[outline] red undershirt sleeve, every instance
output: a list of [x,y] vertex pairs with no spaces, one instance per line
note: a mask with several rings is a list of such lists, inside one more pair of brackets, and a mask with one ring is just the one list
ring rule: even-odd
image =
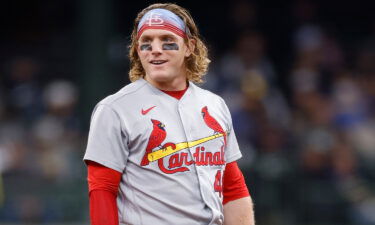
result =
[[90,219],[92,225],[119,225],[118,216],[118,212],[116,199],[117,197],[118,189],[121,177],[121,173],[115,170],[114,170],[92,161],[87,161],[88,169],[88,182],[89,190],[90,212]]
[[250,194],[245,182],[244,176],[238,166],[237,162],[235,161],[227,164],[224,172],[223,181],[223,205],[231,201],[245,197],[250,196]]

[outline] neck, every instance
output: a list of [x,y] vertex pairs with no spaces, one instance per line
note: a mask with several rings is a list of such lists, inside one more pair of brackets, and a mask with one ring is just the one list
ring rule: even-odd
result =
[[171,81],[157,81],[153,80],[146,76],[145,77],[144,79],[155,87],[161,90],[168,91],[178,91],[186,89],[187,85],[187,81],[185,77],[178,78],[174,79]]

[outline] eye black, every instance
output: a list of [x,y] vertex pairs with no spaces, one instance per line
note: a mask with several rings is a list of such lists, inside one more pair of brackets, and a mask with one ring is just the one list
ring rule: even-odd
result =
[[179,46],[175,43],[167,43],[163,44],[163,50],[179,50]]
[[143,51],[151,51],[152,49],[151,45],[149,44],[144,44],[140,46],[140,50]]

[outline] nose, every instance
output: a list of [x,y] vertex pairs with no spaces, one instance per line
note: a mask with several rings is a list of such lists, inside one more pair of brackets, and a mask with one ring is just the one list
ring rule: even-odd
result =
[[150,52],[154,55],[158,55],[162,53],[162,43],[159,41],[155,40],[155,42],[154,40],[152,44],[151,48],[152,46],[152,52]]

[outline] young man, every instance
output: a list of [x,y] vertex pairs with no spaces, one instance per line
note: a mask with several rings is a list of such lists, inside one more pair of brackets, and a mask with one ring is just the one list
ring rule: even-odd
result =
[[252,202],[243,177],[236,163],[241,156],[233,129],[229,111],[221,98],[196,86],[194,82],[199,84],[208,67],[207,49],[199,37],[198,30],[188,11],[174,4],[153,4],[139,13],[135,21],[130,50],[131,69],[129,74],[132,82],[116,93],[102,100],[95,108],[92,118],[87,148],[84,159],[88,166],[88,176],[90,203],[90,215],[92,224],[97,225],[127,224],[140,225],[174,224],[179,225],[207,224],[214,225],[254,225]]

